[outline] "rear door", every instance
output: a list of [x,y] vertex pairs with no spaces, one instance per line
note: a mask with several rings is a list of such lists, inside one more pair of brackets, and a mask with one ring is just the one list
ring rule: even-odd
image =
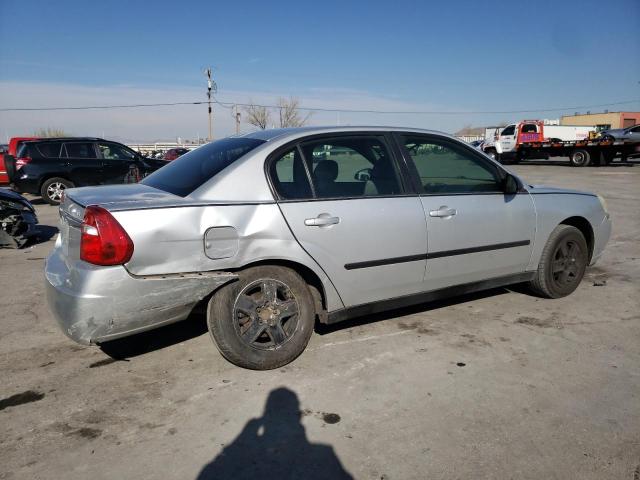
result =
[[93,142],[88,142],[65,142],[63,152],[66,152],[66,159],[61,159],[61,163],[65,166],[66,173],[72,182],[77,186],[99,185],[103,183],[102,178],[103,174],[102,169],[102,162],[98,158]]
[[389,147],[388,138],[381,134],[351,135],[319,136],[272,156],[269,169],[271,181],[279,197],[279,205],[293,233],[301,245],[325,271],[335,286],[346,306],[353,306],[414,293],[421,290],[425,267],[426,229],[424,213],[418,196],[407,191],[403,183],[401,166],[396,161]]
[[428,239],[427,264],[424,290],[431,290],[524,272],[528,264],[532,251],[536,219],[533,201],[526,191],[512,195],[504,195],[502,184],[503,171],[497,165],[461,142],[435,135],[398,134],[398,140],[404,151],[421,191],[420,198],[427,221],[427,235]]
[[103,183],[108,184],[120,184],[132,181],[136,181],[136,175],[134,171],[136,167],[135,162],[136,157],[134,152],[121,145],[110,142],[97,142],[98,151],[102,160],[102,170],[103,174],[102,179]]

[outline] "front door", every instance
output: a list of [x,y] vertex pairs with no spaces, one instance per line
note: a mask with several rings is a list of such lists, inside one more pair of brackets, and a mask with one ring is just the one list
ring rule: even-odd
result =
[[405,134],[398,137],[408,159],[415,168],[414,173],[421,189],[420,197],[427,221],[427,266],[425,278],[425,291],[524,272],[530,260],[535,230],[535,212],[532,199],[527,192],[505,195],[502,186],[504,173],[499,166],[459,142],[434,135],[421,135]]
[[517,137],[517,132],[516,125],[509,125],[500,133],[498,141],[496,145],[498,153],[507,153],[512,152],[516,149]]
[[103,177],[102,182],[106,184],[118,184],[136,182],[136,172],[131,169],[136,169],[135,160],[135,153],[120,145],[109,142],[97,142],[98,150],[102,159],[102,163]]
[[322,137],[304,142],[279,156],[271,165],[270,172],[273,184],[280,197],[279,205],[296,239],[314,260],[321,266],[333,283],[347,307],[415,293],[421,290],[425,267],[426,229],[424,213],[418,195],[405,194],[399,169],[383,135],[350,135],[335,137]]

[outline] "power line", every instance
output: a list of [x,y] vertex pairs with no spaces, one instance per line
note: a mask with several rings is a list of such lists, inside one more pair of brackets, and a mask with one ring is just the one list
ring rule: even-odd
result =
[[199,101],[195,102],[183,102],[163,103],[141,104],[117,105],[88,106],[70,107],[45,107],[23,108],[0,108],[0,111],[46,111],[69,110],[80,110],[103,109],[133,108],[144,107],[174,106],[181,105],[196,105],[205,104],[206,102]]
[[[391,114],[440,114],[444,115],[448,114],[455,115],[482,114],[500,114],[523,113],[553,112],[563,110],[573,110],[604,107],[634,103],[640,102],[640,98],[633,100],[628,100],[603,104],[550,108],[523,110],[485,111],[396,111],[376,110],[354,109],[336,109],[316,107],[298,107],[299,110],[325,112],[358,113]],[[276,109],[281,109],[280,105],[272,105],[250,104],[234,102],[221,102],[214,98],[214,102],[226,108],[233,108],[233,106],[238,106],[247,107],[252,106]]]
[[[413,115],[461,115],[494,114],[538,113],[571,110],[577,110],[615,106],[640,102],[640,99],[598,104],[535,109],[482,111],[440,111],[432,110],[400,111],[335,108],[309,107],[298,107],[299,110],[321,112],[359,113],[382,114]],[[23,108],[0,108],[0,112],[33,111],[85,110],[102,109],[134,108],[206,104],[208,102],[195,101],[193,102],[155,103],[145,104],[113,105],[67,107],[45,107]],[[213,98],[213,102],[226,108],[255,106],[273,109],[280,109],[281,107],[277,105],[250,104],[246,103],[229,101],[223,102]]]

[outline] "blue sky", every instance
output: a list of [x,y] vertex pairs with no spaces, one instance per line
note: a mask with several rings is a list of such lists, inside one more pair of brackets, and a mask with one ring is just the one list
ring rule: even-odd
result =
[[[298,1],[246,2],[187,1],[179,2],[105,1],[101,2],[0,0],[0,108],[199,100],[204,98],[203,66],[213,64],[221,101],[273,103],[278,96],[297,96],[305,106],[392,110],[498,111],[597,104],[640,98],[640,0],[493,1],[383,2]],[[199,106],[116,111],[62,112],[0,112],[0,137],[47,126],[64,128],[75,134],[102,134],[127,140],[187,137],[206,134],[206,112]],[[566,111],[535,114],[413,115],[313,114],[312,123],[390,124],[425,127],[453,131],[467,124],[479,125],[528,117],[557,117]],[[230,134],[233,127],[230,113],[219,108],[216,134]],[[640,110],[639,102],[609,110]]]

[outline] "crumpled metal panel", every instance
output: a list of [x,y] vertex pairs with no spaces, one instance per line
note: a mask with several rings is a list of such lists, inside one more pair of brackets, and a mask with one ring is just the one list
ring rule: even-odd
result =
[[[132,258],[125,266],[128,271],[135,275],[155,275],[197,271],[202,272],[235,269],[260,261],[286,260],[301,264],[315,272],[323,284],[329,310],[344,307],[331,282],[322,269],[301,247],[289,229],[277,204],[267,204],[191,206],[176,208],[116,211],[112,213],[129,234],[135,246]],[[236,254],[225,258],[211,258],[207,254],[205,235],[210,228],[233,226],[237,233],[238,242]]]
[[220,286],[236,279],[238,275],[228,272],[215,272],[139,277],[131,276],[123,266],[105,267],[96,267],[81,261],[71,262],[62,253],[59,240],[46,263],[45,272],[48,303],[63,332],[78,343],[87,344],[98,343],[154,328],[186,318],[196,304]]

